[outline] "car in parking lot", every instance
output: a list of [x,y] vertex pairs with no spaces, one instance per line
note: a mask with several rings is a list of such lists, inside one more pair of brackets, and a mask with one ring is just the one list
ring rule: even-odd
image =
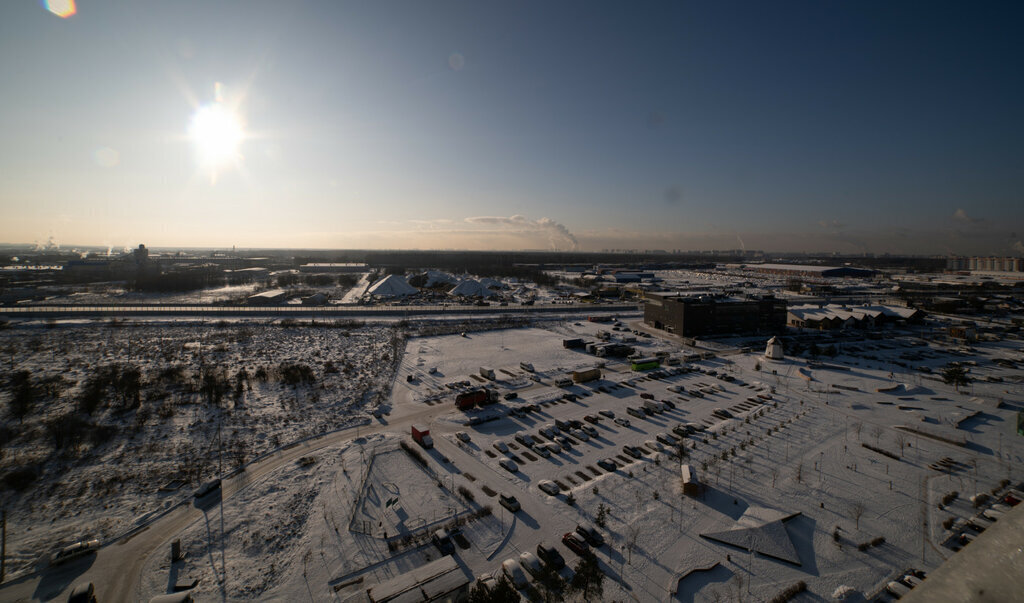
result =
[[57,565],[88,554],[93,553],[99,549],[100,545],[99,540],[93,539],[77,542],[67,546],[52,554],[50,560],[50,565]]
[[572,449],[572,444],[571,440],[567,437],[563,435],[560,435],[555,437],[555,442],[559,444],[564,450],[568,450]]
[[554,454],[560,453],[562,449],[560,445],[554,441],[546,443],[539,445],[547,449],[549,453]]
[[581,441],[587,441],[590,439],[588,435],[582,431],[578,429],[574,429],[569,432],[571,436]]
[[564,558],[554,546],[547,545],[543,542],[537,545],[537,556],[556,571],[565,566]]
[[530,434],[524,433],[518,433],[514,435],[514,439],[522,445],[527,447],[532,446],[534,442]]
[[609,410],[599,410],[598,413],[608,418],[614,419],[615,418],[615,414],[613,411]]
[[557,432],[555,426],[551,424],[547,424],[539,429],[539,432],[546,437],[550,439],[553,439]]
[[551,453],[545,444],[537,443],[531,449],[542,458],[550,458]]
[[549,495],[554,496],[560,492],[560,488],[553,481],[547,480],[542,480],[538,482],[538,488],[542,491]]
[[609,471],[614,471],[618,468],[614,461],[608,458],[597,461],[597,465]]
[[644,442],[644,446],[651,450],[655,452],[661,452],[665,450],[664,445],[654,440],[648,440]]
[[567,421],[571,428],[573,428],[577,429],[581,428],[584,424],[583,422],[577,419],[571,419]]
[[555,425],[560,432],[565,432],[571,429],[571,425],[567,422],[560,419],[555,419]]
[[661,404],[662,404],[669,409],[672,410],[676,409],[677,405],[673,402],[670,400],[665,399],[667,400],[660,400]]
[[593,426],[584,424],[580,429],[585,433],[591,437],[598,437],[599,433]]
[[670,446],[674,446],[678,444],[679,440],[673,436],[666,433],[658,433],[655,437],[657,441]]
[[508,392],[503,395],[505,400],[512,400],[517,398],[518,396],[517,392]]
[[614,418],[614,422],[619,425],[625,427],[629,427],[631,422],[627,419],[620,417]]
[[588,524],[578,524],[576,527],[576,532],[581,535],[586,542],[595,548],[604,545],[605,541],[602,535],[592,526]]
[[519,470],[516,462],[509,458],[504,458],[499,461],[499,465],[504,469],[508,471],[513,473]]
[[643,456],[643,452],[638,448],[634,446],[627,445],[623,447],[623,452],[630,456],[638,459]]
[[524,588],[529,585],[529,580],[525,572],[519,562],[517,558],[509,558],[502,563],[502,571],[517,590]]
[[641,410],[635,407],[630,406],[626,410],[627,414],[631,415],[638,418],[645,418],[646,414]]
[[521,505],[514,495],[512,496],[503,494],[499,494],[499,504],[513,513],[521,509]]
[[580,536],[572,532],[568,532],[563,535],[562,542],[568,549],[580,556],[585,556],[591,553],[589,546]]
[[462,431],[458,431],[455,435],[458,440],[468,443],[471,439],[468,433]]
[[542,566],[540,561],[537,556],[529,551],[521,553],[519,561],[521,565],[535,580],[542,571]]
[[589,414],[584,416],[584,420],[590,423],[596,424],[601,420],[597,417]]
[[509,451],[507,444],[502,440],[497,440],[493,443],[493,447],[500,452],[507,454]]

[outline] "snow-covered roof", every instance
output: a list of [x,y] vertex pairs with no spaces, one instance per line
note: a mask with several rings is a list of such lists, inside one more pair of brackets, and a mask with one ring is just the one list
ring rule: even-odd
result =
[[504,284],[498,280],[488,277],[480,279],[480,284],[487,288],[504,288]]
[[468,279],[461,282],[455,287],[449,291],[449,295],[455,296],[474,297],[494,297],[495,293],[474,279]]
[[442,283],[457,283],[458,279],[452,275],[446,272],[435,270],[427,270],[424,274],[427,278],[425,286],[429,288]]
[[383,297],[400,297],[414,294],[418,292],[416,288],[412,287],[403,276],[395,275],[390,275],[373,284],[367,291],[368,294]]

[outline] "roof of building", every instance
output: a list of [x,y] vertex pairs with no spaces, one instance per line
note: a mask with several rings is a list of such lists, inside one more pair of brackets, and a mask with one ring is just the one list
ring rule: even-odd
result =
[[468,584],[470,580],[451,555],[446,555],[439,559],[414,569],[406,571],[388,581],[376,585],[366,590],[370,600],[376,603],[391,602],[396,603],[429,601],[456,590]]
[[799,306],[789,306],[788,312],[799,319],[807,321],[837,320],[844,321],[852,319],[858,321],[867,318],[877,318],[883,315],[890,318],[907,319],[914,317],[920,310],[899,306],[872,305],[856,306],[845,306],[837,304],[822,305],[812,304]]
[[397,275],[390,275],[373,284],[367,291],[368,294],[383,297],[400,297],[414,294],[419,291],[410,285],[403,276]]
[[286,289],[272,289],[274,290],[269,290],[252,295],[250,298],[263,299],[274,299],[288,295]]
[[468,279],[461,282],[449,291],[449,294],[454,296],[475,297],[493,297],[495,293],[479,282],[473,279]]

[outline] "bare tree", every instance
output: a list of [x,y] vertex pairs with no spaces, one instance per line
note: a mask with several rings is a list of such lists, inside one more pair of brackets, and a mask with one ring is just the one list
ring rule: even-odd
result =
[[855,501],[857,502],[850,503],[848,510],[850,515],[855,521],[855,526],[858,531],[859,529],[859,520],[863,514],[864,510],[864,505],[859,501]]
[[802,483],[802,463],[799,463],[796,469],[794,477],[797,483]]
[[776,482],[776,480],[779,474],[778,468],[774,466],[772,466],[769,471],[772,478],[772,486],[774,489]]
[[851,424],[851,428],[852,428],[854,433],[858,440],[859,440],[861,432],[863,425],[861,422],[855,422]]
[[626,542],[628,558],[627,563],[631,565],[631,555],[632,551],[635,547],[640,533],[640,526],[634,522],[627,525],[626,534],[627,538]]
[[895,437],[895,441],[896,445],[900,447],[900,454],[902,455],[904,448],[906,444],[906,437],[902,432],[898,432]]
[[883,429],[877,425],[873,425],[871,429],[871,435],[875,438],[876,442],[876,447],[879,443],[880,438],[883,433]]

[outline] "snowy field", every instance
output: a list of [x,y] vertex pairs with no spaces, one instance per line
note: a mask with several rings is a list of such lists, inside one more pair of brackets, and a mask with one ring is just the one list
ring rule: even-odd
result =
[[354,326],[339,328],[289,328],[264,323],[225,323],[222,327],[179,322],[140,326],[134,323],[65,323],[47,327],[17,327],[0,331],[0,348],[5,371],[0,466],[3,481],[2,502],[7,511],[8,577],[32,568],[43,554],[83,538],[110,539],[189,495],[197,485],[285,443],[366,420],[370,409],[391,387],[392,368],[403,342],[391,326]]

